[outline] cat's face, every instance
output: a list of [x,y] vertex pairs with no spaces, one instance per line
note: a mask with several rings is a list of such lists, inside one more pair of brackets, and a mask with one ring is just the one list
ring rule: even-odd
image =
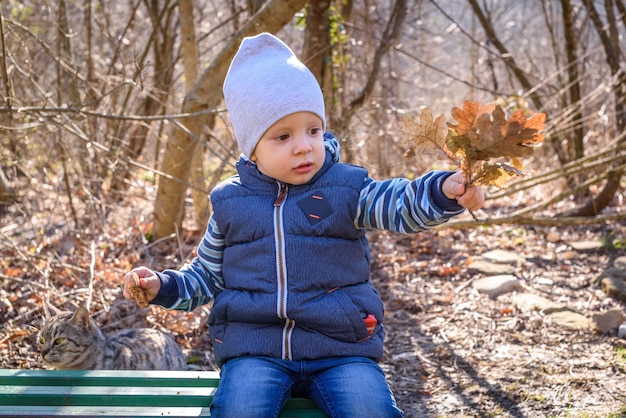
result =
[[85,308],[81,308],[75,313],[62,313],[49,320],[38,333],[37,340],[38,350],[46,364],[50,367],[57,369],[69,369],[76,368],[92,358],[98,352],[99,346],[98,330],[95,330],[88,313]]

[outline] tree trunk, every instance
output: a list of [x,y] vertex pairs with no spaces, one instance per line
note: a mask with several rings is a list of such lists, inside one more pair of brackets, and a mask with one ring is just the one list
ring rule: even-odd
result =
[[[611,71],[613,82],[611,86],[615,97],[615,117],[617,134],[622,138],[620,143],[624,143],[626,128],[626,105],[624,101],[626,94],[626,75],[620,66],[620,52],[619,43],[616,36],[609,35],[616,32],[616,18],[612,10],[612,2],[607,2],[607,26],[602,21],[592,0],[584,0],[584,4],[604,47],[607,63]],[[592,197],[584,204],[578,208],[568,213],[569,216],[596,216],[609,205],[617,191],[621,186],[621,179],[624,174],[624,169],[617,169],[610,174],[603,188],[596,196]],[[626,155],[618,164],[623,164],[626,159]]]
[[[500,54],[503,64],[511,70],[522,87],[525,91],[530,92],[530,97],[536,109],[541,109],[544,107],[541,98],[534,90],[533,85],[524,72],[517,64],[512,53],[511,54],[498,37],[492,24],[483,10],[476,0],[468,0],[469,3],[474,13],[486,34],[488,40],[497,50]],[[551,144],[553,149],[557,155],[561,165],[568,163],[569,161],[567,156],[560,145],[563,139],[560,135],[556,135],[551,140]]]
[[[102,176],[99,170],[99,158],[88,142],[78,141],[76,145],[66,143],[62,129],[55,132],[55,139],[59,147],[67,151],[62,153],[63,164],[67,175],[67,162],[74,162],[73,168],[79,172],[79,181],[84,189],[88,191],[84,200],[89,208],[89,213],[96,213],[101,215],[102,187]],[[66,1],[62,0],[58,2],[57,54],[59,61],[56,68],[57,82],[56,102],[58,106],[73,106],[78,107],[83,103],[77,83],[77,71],[74,65],[74,53],[71,42],[72,38],[67,14]],[[73,218],[77,224],[90,221],[76,216]],[[66,184],[69,201],[74,195],[67,182]],[[88,137],[90,141],[97,142],[97,138],[93,137],[93,133]],[[89,126],[87,122],[84,129],[89,133]],[[61,65],[61,61],[65,61],[66,65]]]
[[572,130],[570,150],[570,160],[576,160],[584,157],[584,147],[583,140],[584,138],[582,106],[580,83],[578,53],[577,55],[578,45],[574,20],[574,14],[570,0],[561,0],[561,4],[566,48],[567,60],[569,103],[574,106],[576,110],[572,113],[571,120]]
[[303,51],[302,60],[312,72],[321,86],[322,84],[324,64],[330,46],[328,29],[330,0],[310,0],[307,9],[307,18]]
[[[147,4],[152,23],[151,47],[146,49],[146,55],[151,48],[154,66],[154,72],[152,76],[154,83],[154,92],[141,99],[136,111],[138,115],[152,116],[162,113],[165,109],[165,104],[173,83],[174,55],[174,33],[172,16],[173,12],[169,2],[161,6],[157,1]],[[136,160],[142,153],[153,124],[146,122],[135,122],[129,125],[123,125],[118,135],[126,139],[125,146],[117,152],[124,156],[116,169],[116,173],[111,180],[110,194],[112,199],[116,201],[122,200],[129,185],[131,170],[127,160]]]
[[6,207],[11,203],[16,200],[16,195],[14,191],[9,185],[8,181],[5,176],[1,167],[0,168],[0,217],[4,212]]
[[[341,134],[347,131],[350,121],[365,102],[366,98],[370,96],[374,89],[381,66],[382,59],[392,45],[400,36],[407,12],[406,8],[407,4],[406,0],[397,0],[391,9],[390,16],[375,52],[370,72],[364,85],[358,95],[341,111],[340,118],[335,120],[335,130]],[[352,163],[355,159],[349,149],[345,149],[346,162]]]
[[231,61],[244,37],[254,35],[262,31],[275,33],[291,21],[295,13],[304,7],[306,0],[272,0],[266,4],[238,31],[230,39],[212,63],[203,73],[186,96],[183,104],[182,113],[200,113],[186,118],[181,121],[185,128],[175,126],[173,132],[167,143],[162,169],[166,176],[160,177],[154,211],[154,224],[153,237],[156,239],[170,235],[182,226],[185,190],[185,185],[190,173],[190,157],[202,132],[204,126],[215,117],[211,110],[215,109],[222,100],[222,85]]
[[[195,31],[193,9],[193,4],[191,0],[178,0],[178,6],[180,18],[181,42],[181,48],[184,70],[186,91],[190,91],[198,77],[198,72],[199,62]],[[194,221],[196,228],[201,229],[208,223],[209,213],[209,204],[208,193],[204,191],[206,187],[203,162],[205,153],[204,145],[198,143],[195,150],[192,155],[190,177],[190,182],[193,187],[191,191]]]

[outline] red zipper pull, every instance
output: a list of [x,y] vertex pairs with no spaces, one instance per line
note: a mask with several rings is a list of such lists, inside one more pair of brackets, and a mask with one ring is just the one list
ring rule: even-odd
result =
[[369,314],[364,320],[366,327],[368,335],[372,335],[373,334],[375,330],[377,325],[377,321],[374,315],[373,314]]

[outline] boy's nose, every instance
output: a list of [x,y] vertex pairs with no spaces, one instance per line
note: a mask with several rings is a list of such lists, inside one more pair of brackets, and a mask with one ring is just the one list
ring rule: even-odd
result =
[[312,147],[309,139],[308,139],[306,134],[299,134],[295,139],[294,147],[294,151],[296,154],[305,153],[311,151]]

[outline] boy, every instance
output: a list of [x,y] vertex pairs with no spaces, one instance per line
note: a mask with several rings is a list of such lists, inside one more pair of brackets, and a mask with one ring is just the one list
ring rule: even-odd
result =
[[[219,184],[211,194],[213,213],[195,259],[180,269],[156,272],[144,267],[134,269],[149,300],[168,309],[191,310],[202,304],[213,302],[209,323],[216,359],[221,369],[221,381],[210,408],[213,417],[277,417],[285,401],[292,396],[310,397],[330,417],[401,417],[402,413],[398,408],[378,362],[383,354],[383,303],[370,281],[370,256],[365,230],[372,227],[405,233],[418,232],[438,225],[467,208],[476,210],[485,203],[481,188],[465,188],[462,173],[431,172],[411,182],[403,178],[374,182],[363,168],[338,162],[338,142],[326,132],[323,95],[315,78],[284,43],[268,33],[244,39],[223,83],[225,100],[242,155],[237,164],[238,175]],[[126,274],[124,296],[132,299]]]

